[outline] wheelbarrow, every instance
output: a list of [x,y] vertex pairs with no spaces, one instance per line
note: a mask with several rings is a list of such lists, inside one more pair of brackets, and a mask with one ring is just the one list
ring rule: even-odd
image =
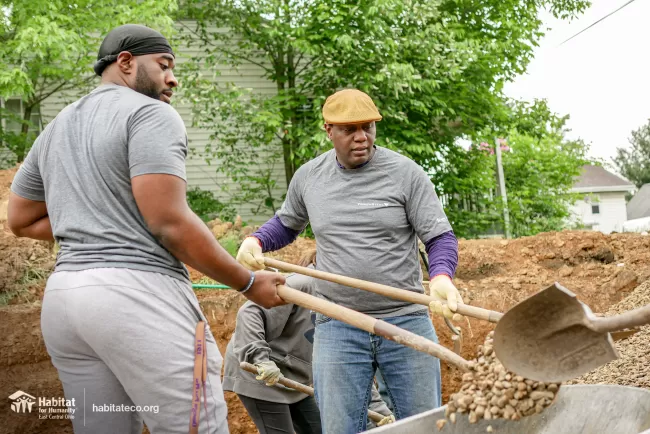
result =
[[518,421],[494,420],[481,420],[471,425],[466,414],[458,414],[455,424],[448,421],[439,431],[436,425],[437,421],[445,418],[445,406],[397,421],[392,424],[367,431],[373,434],[485,434],[490,425],[494,434],[601,434],[605,433],[628,434],[650,434],[650,390],[632,387],[613,385],[569,385],[560,387],[555,403],[540,413],[525,417]]

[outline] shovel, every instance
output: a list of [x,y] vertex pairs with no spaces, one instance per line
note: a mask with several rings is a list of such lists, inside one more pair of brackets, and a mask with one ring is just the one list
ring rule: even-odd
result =
[[[312,277],[367,291],[386,296],[391,298],[427,306],[436,299],[430,296],[381,284],[348,277],[304,267],[265,257],[265,265],[271,267]],[[498,312],[464,304],[458,304],[457,313],[466,316],[495,323],[500,319],[503,314]]]
[[[295,381],[287,378],[283,376],[281,376],[278,383],[288,388],[295,390],[313,397],[314,395],[314,389],[301,383]],[[240,368],[256,375],[258,374],[257,368],[253,365],[249,363],[245,362],[240,362]],[[383,420],[384,416],[379,413],[375,412],[371,410],[368,410],[368,418],[377,423]]]
[[609,333],[650,323],[650,305],[629,311],[623,314],[609,317],[596,317],[586,305],[576,299],[576,295],[556,282],[554,284],[514,306],[499,321],[495,329],[494,348],[497,357],[507,369],[531,380],[549,382],[561,382],[575,378],[619,357]]
[[437,358],[457,367],[463,371],[469,371],[469,362],[457,354],[443,346],[416,334],[386,322],[353,310],[299,291],[284,285],[277,285],[277,291],[279,296],[288,303],[292,303],[322,314],[350,325],[409,347]]

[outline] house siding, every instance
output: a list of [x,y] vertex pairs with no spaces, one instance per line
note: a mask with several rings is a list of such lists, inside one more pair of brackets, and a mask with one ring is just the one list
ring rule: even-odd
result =
[[[186,162],[188,188],[196,187],[214,192],[217,197],[223,201],[228,200],[228,194],[219,186],[225,186],[231,191],[236,191],[238,187],[236,183],[222,174],[215,171],[219,162],[213,160],[209,165],[203,158],[190,154]],[[220,76],[214,78],[214,83],[224,83],[231,82],[242,88],[252,88],[258,93],[268,95],[276,94],[276,87],[274,83],[264,78],[262,68],[251,63],[244,63],[235,69],[224,64],[219,67]],[[211,131],[193,127],[192,122],[191,105],[180,102],[180,98],[176,98],[172,105],[178,112],[185,123],[190,147],[199,154],[210,141]],[[41,103],[41,111],[44,125],[50,121],[68,104],[74,102],[84,93],[62,92],[52,96]],[[286,185],[283,159],[279,158],[274,161],[267,160],[259,168],[272,170],[272,176],[276,182],[276,186],[272,192],[274,198],[278,198],[277,208],[282,204],[279,200],[286,191]],[[256,216],[250,209],[257,207],[257,203],[246,203],[236,207],[237,211],[245,222],[252,224],[258,224],[265,221],[273,215],[273,211],[269,209],[263,209],[261,213]],[[199,53],[199,46],[185,46],[177,49],[178,53],[175,73],[182,71],[183,63],[190,57]],[[273,143],[268,145],[280,148],[278,143]],[[177,28],[182,32],[183,27],[177,23]],[[99,77],[93,84],[99,84]],[[182,82],[180,88],[182,93]]]
[[[605,192],[592,194],[591,197],[597,198],[600,214],[592,214],[592,203],[585,200],[580,200],[575,203],[571,210],[574,222],[580,222],[594,230],[608,234],[612,232],[623,232],[623,224],[627,219],[626,201],[625,198],[626,192]],[[594,200],[593,204],[597,204]]]

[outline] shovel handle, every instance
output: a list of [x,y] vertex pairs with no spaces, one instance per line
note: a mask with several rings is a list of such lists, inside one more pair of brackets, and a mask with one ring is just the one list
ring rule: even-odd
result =
[[[433,301],[438,301],[430,296],[377,283],[307,268],[266,257],[265,260],[265,265],[271,267],[312,277],[371,292],[391,298],[427,306]],[[458,304],[457,313],[478,319],[496,323],[503,315],[502,313],[464,304]]]
[[628,328],[632,328],[643,325],[650,324],[650,304],[621,314],[609,317],[602,317],[591,320],[589,327],[596,332],[612,332]]
[[386,338],[438,358],[464,371],[469,371],[469,362],[445,347],[416,334],[381,320],[376,319],[370,316],[299,291],[283,285],[277,285],[277,291],[279,296],[288,303],[292,303],[322,314],[366,331]]
[[[284,386],[295,390],[313,397],[314,395],[314,389],[301,383],[295,381],[287,378],[283,376],[281,376],[278,383]],[[257,375],[258,371],[256,367],[250,363],[244,362],[240,362],[240,368],[249,372]],[[375,412],[371,410],[368,410],[368,417],[375,422],[379,422],[385,417],[379,413]]]

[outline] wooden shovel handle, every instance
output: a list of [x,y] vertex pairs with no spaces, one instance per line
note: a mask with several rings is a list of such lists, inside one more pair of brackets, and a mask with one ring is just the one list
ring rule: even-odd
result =
[[[314,397],[314,389],[301,383],[295,381],[287,378],[283,376],[281,376],[278,383],[286,387],[290,388],[308,395]],[[249,372],[257,375],[258,371],[256,367],[250,363],[244,362],[240,362],[240,368]],[[371,410],[368,410],[368,417],[375,422],[379,422],[385,417],[379,413],[375,412]]]
[[[312,277],[379,294],[391,298],[427,306],[436,299],[430,296],[381,284],[358,279],[303,267],[270,258],[265,258],[265,265],[286,271],[293,272]],[[458,304],[457,313],[478,319],[496,323],[503,315],[502,313],[464,304]]]
[[632,328],[643,325],[650,324],[650,304],[621,314],[609,317],[601,317],[590,321],[589,327],[593,330],[599,332],[612,332],[628,328]]
[[381,320],[376,319],[370,316],[299,291],[283,285],[277,285],[278,295],[286,302],[295,304],[338,320],[366,331],[386,338],[438,358],[465,371],[469,370],[468,361],[443,346],[418,335]]

